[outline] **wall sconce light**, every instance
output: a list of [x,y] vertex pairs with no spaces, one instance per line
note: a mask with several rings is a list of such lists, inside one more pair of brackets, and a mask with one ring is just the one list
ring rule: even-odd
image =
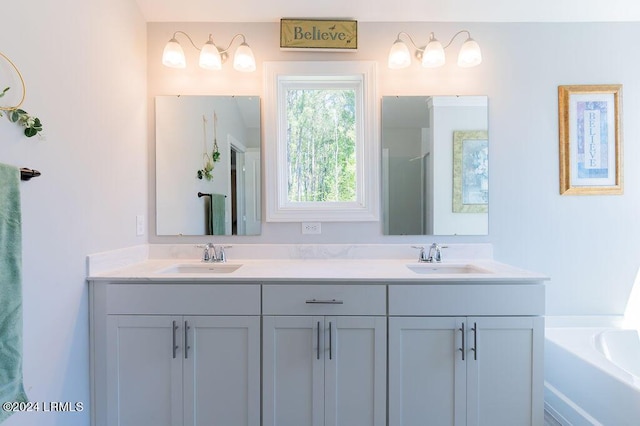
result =
[[411,63],[411,55],[408,46],[401,38],[402,35],[406,36],[416,50],[415,53],[416,58],[421,61],[423,67],[432,68],[438,67],[444,65],[445,61],[445,56],[444,49],[448,48],[459,34],[466,33],[467,39],[463,44],[458,55],[458,66],[463,67],[471,67],[479,65],[482,61],[482,57],[480,48],[477,42],[471,38],[469,31],[465,30],[461,30],[452,37],[448,44],[444,47],[435,37],[434,33],[431,31],[428,43],[422,47],[418,47],[409,34],[405,32],[399,32],[397,38],[390,50],[388,58],[388,67],[391,69],[400,69],[408,67]]
[[251,49],[247,43],[243,34],[236,34],[225,49],[220,48],[215,45],[211,33],[207,42],[200,48],[197,47],[189,35],[182,31],[176,31],[171,39],[165,46],[163,53],[162,62],[164,66],[175,68],[186,68],[186,62],[184,52],[176,37],[178,33],[183,34],[190,41],[194,48],[200,51],[199,66],[204,69],[211,70],[220,70],[228,57],[228,52],[232,44],[238,37],[242,37],[242,42],[235,51],[233,63],[234,69],[243,72],[252,72],[256,70],[255,58]]

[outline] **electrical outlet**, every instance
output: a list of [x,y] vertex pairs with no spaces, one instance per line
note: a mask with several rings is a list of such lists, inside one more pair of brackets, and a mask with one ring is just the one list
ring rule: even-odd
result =
[[321,234],[321,223],[317,222],[303,222],[302,225],[302,234]]
[[143,236],[145,233],[145,226],[144,215],[137,215],[136,218],[136,235],[139,236]]

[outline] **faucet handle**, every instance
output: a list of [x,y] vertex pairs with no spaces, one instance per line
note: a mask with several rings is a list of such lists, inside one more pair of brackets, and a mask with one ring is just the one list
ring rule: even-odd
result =
[[218,252],[217,261],[219,262],[223,262],[223,263],[227,261],[226,256],[225,249],[230,248],[232,248],[232,246],[228,245],[226,246],[219,246],[218,248]]
[[204,244],[200,244],[196,245],[196,247],[204,249],[202,255],[202,260],[203,262],[207,262],[212,261],[216,259],[216,253],[215,246],[211,243],[208,243]]
[[203,245],[199,245],[196,247],[202,248],[204,249],[202,255],[202,261],[205,262],[209,262],[211,259],[210,245],[209,244],[205,244]]
[[427,262],[429,261],[425,251],[425,247],[423,246],[411,246],[412,248],[420,250],[418,260],[420,262]]

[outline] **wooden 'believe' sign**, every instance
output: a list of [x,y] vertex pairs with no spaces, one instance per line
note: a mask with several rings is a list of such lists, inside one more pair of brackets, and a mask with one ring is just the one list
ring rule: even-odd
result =
[[280,47],[283,49],[317,49],[340,50],[349,50],[353,51],[357,50],[357,21],[353,20],[312,20],[290,19],[281,19],[280,38]]

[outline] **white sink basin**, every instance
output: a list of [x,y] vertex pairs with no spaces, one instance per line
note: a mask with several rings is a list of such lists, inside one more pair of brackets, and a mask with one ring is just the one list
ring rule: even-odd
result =
[[168,274],[190,274],[194,273],[199,274],[217,274],[232,273],[242,266],[242,264],[218,263],[187,263],[185,264],[176,264],[159,271],[159,273]]
[[433,263],[418,263],[414,264],[405,265],[413,272],[420,274],[482,274],[491,273],[489,271],[474,265],[466,264],[455,264]]

